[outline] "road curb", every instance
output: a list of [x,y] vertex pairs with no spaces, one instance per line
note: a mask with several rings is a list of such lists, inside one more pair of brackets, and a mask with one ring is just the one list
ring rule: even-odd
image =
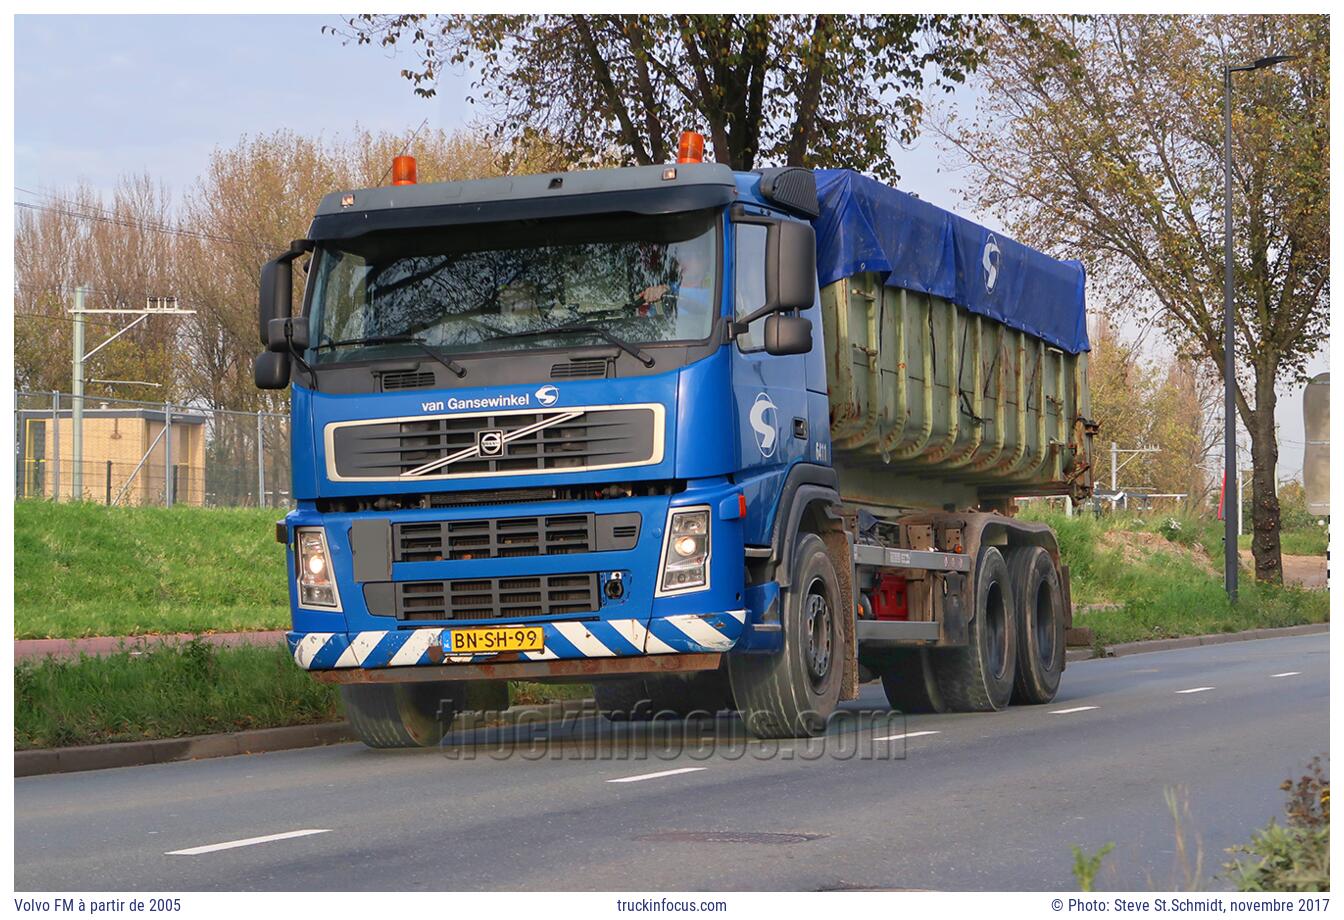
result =
[[84,771],[312,747],[354,740],[354,736],[347,722],[339,722],[250,730],[232,733],[59,748],[15,751],[15,777]]
[[[357,740],[348,722],[338,722],[249,730],[241,732],[49,749],[15,751],[15,778],[58,773],[66,773],[280,751],[343,743]],[[523,713],[533,714],[551,720],[582,712],[595,704],[590,698],[512,707],[504,712],[517,716]],[[468,730],[478,727],[466,722],[454,726],[455,730]]]
[[1093,649],[1071,649],[1066,655],[1068,661],[1118,657],[1129,655],[1235,642],[1325,633],[1329,632],[1329,623],[1318,623],[1276,628],[1263,628],[1236,632],[1122,643],[1104,648],[1102,656],[1095,655]]
[[166,647],[179,648],[195,639],[220,648],[284,646],[286,633],[282,630],[217,633],[175,633],[128,636],[107,636],[66,639],[14,639],[14,660],[38,660],[47,658],[72,659],[82,655],[103,656],[121,653],[142,654]]

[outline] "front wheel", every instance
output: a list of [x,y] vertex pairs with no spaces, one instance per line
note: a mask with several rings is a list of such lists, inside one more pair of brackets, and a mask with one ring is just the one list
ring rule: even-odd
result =
[[841,620],[844,613],[837,574],[823,539],[814,533],[800,534],[794,553],[791,585],[781,598],[783,649],[774,655],[729,655],[729,669],[732,692],[748,731],[761,738],[806,737],[821,733],[838,704],[846,655]]
[[355,733],[364,744],[372,748],[432,747],[438,745],[448,731],[456,714],[462,709],[466,698],[466,685],[459,682],[416,682],[379,684],[346,684],[339,688],[348,719]]

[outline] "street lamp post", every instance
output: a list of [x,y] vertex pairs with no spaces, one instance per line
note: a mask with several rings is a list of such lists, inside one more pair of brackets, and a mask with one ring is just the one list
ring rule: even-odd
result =
[[1225,529],[1225,587],[1229,598],[1233,603],[1237,600],[1239,507],[1234,516],[1230,508],[1232,497],[1237,490],[1235,379],[1235,337],[1233,317],[1232,179],[1231,142],[1232,135],[1231,114],[1232,73],[1257,70],[1295,59],[1298,55],[1272,55],[1244,65],[1224,65],[1225,173],[1224,234],[1224,370],[1225,455],[1223,512]]

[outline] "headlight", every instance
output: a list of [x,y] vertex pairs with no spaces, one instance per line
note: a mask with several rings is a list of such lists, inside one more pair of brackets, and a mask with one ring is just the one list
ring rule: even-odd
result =
[[339,597],[332,575],[332,568],[323,528],[300,528],[296,530],[299,605],[305,607],[340,609]]
[[706,507],[671,511],[664,543],[663,558],[660,574],[660,594],[708,588],[708,565],[710,556],[709,509]]

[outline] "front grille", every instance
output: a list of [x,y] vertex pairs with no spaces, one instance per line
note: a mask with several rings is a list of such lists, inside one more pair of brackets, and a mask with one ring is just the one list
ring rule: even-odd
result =
[[567,379],[597,377],[606,377],[608,370],[608,361],[604,357],[595,359],[571,359],[566,362],[554,364],[551,369],[551,379]]
[[598,577],[596,573],[583,573],[395,583],[396,616],[403,620],[454,620],[509,619],[544,616],[554,617],[596,612],[599,606]]
[[[331,427],[332,456],[328,459],[337,479],[433,480],[471,475],[516,474],[639,465],[658,461],[655,410],[651,407],[598,410],[551,410],[546,412],[435,417],[394,422],[344,423]],[[499,452],[493,456],[481,455],[482,433],[488,433],[486,444]],[[433,465],[450,457],[452,461]]]
[[431,372],[391,372],[381,374],[381,387],[384,392],[412,389],[428,388],[435,385],[435,375]]
[[396,525],[394,540],[397,561],[430,561],[534,556],[590,552],[592,547],[593,515],[579,514],[497,520],[455,521]]
[[397,523],[393,525],[394,562],[416,562],[538,556],[628,550],[636,546],[641,518],[637,512],[598,515],[587,513],[494,519]]

